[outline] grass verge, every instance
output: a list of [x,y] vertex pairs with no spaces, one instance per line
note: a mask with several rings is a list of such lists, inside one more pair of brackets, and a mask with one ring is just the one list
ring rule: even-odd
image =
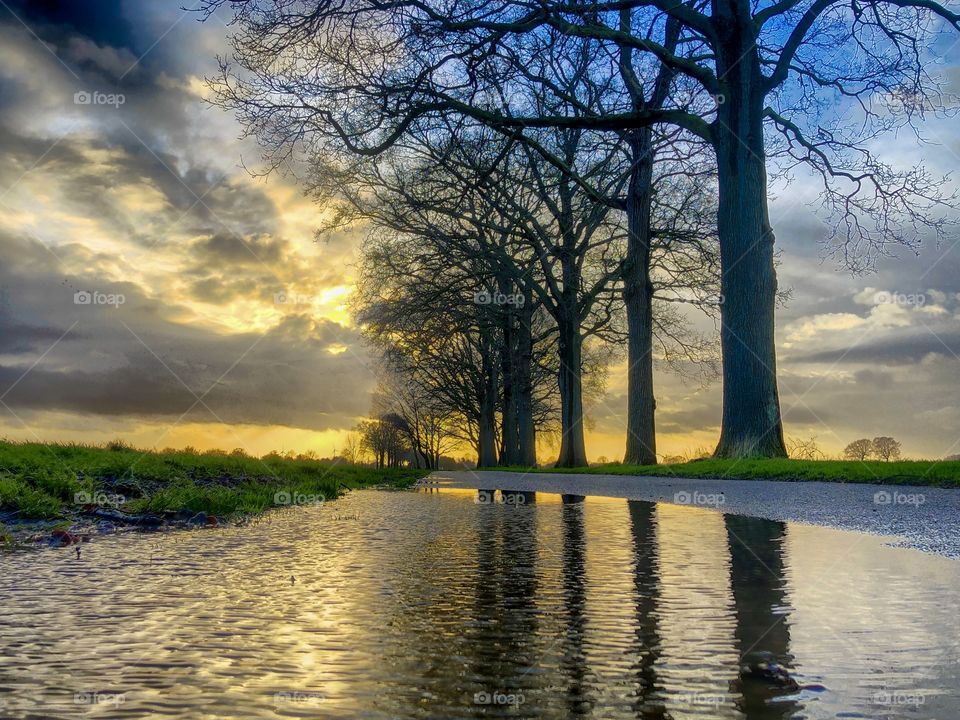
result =
[[104,507],[130,513],[204,512],[225,518],[260,513],[272,507],[334,498],[347,489],[377,486],[408,487],[428,473],[424,470],[399,469],[381,470],[358,466],[334,465],[308,459],[294,459],[271,455],[260,459],[240,454],[142,451],[116,442],[103,448],[86,445],[0,442],[0,510],[6,520],[57,519],[85,509]]
[[528,472],[653,476],[669,476],[687,478],[795,481],[817,481],[895,485],[916,485],[960,488],[960,461],[862,461],[770,459],[702,459],[685,463],[641,466],[637,465],[608,464],[579,468],[493,468],[489,469]]

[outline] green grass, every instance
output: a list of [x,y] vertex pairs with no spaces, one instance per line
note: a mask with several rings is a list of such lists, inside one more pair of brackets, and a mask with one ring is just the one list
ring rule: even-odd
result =
[[770,459],[703,459],[684,463],[646,466],[615,464],[607,464],[581,468],[541,468],[533,470],[521,468],[490,468],[509,471],[628,475],[669,476],[689,478],[797,481],[817,481],[951,487],[960,487],[960,461],[862,461]]
[[311,499],[333,499],[346,489],[385,485],[398,488],[409,486],[428,471],[407,469],[381,470],[364,467],[326,464],[314,459],[281,457],[275,453],[259,459],[237,453],[201,453],[190,451],[145,452],[117,442],[103,447],[71,444],[15,443],[0,441],[0,511],[12,511],[17,520],[60,518],[83,505],[83,497],[124,499],[118,508],[126,512],[201,511],[224,517],[257,513],[282,504],[287,497],[301,502]]

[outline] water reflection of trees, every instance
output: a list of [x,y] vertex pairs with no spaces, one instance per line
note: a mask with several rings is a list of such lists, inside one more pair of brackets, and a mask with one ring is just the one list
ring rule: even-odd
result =
[[475,693],[529,696],[530,688],[535,679],[529,672],[539,664],[537,637],[539,625],[536,602],[538,589],[537,572],[537,527],[536,506],[531,505],[493,504],[481,509],[477,535],[477,567],[471,617],[463,650],[467,655],[467,678],[473,681],[467,702],[473,702]]
[[735,634],[740,660],[740,673],[733,686],[739,695],[737,704],[750,720],[770,720],[792,717],[799,709],[797,701],[789,698],[796,689],[788,675],[794,657],[790,654],[789,607],[785,574],[785,547],[786,523],[744,516],[726,515],[725,519],[730,555],[730,579],[736,618]]
[[646,718],[667,718],[662,703],[657,702],[657,676],[656,667],[661,655],[662,646],[658,622],[658,607],[661,595],[661,584],[658,557],[656,513],[656,506],[650,502],[628,501],[634,555],[635,641],[632,651],[635,657],[634,668],[637,686],[637,698],[635,706],[639,716]]
[[562,540],[561,577],[563,596],[563,613],[565,617],[565,627],[562,633],[562,655],[560,666],[566,689],[564,698],[567,713],[573,717],[588,714],[593,705],[587,677],[587,661],[584,650],[584,634],[586,626],[586,542],[583,513],[584,504],[576,502],[565,502],[562,506]]
[[[564,717],[613,717],[600,705],[601,683],[625,680],[593,667],[586,646],[592,610],[588,603],[587,517],[584,503],[568,501],[559,506],[520,506],[503,504],[484,509],[477,528],[477,569],[465,651],[471,698],[476,691],[526,694],[527,711],[555,709]],[[721,708],[676,705],[676,709],[702,716],[732,717],[739,710],[749,720],[786,720],[801,710],[787,676],[773,673],[767,678],[756,662],[767,658],[787,671],[791,669],[789,605],[785,575],[784,523],[740,516],[725,516],[732,622],[730,644],[741,658],[740,668],[731,684],[732,703]],[[644,718],[671,718],[666,698],[687,692],[662,674],[670,622],[665,620],[674,609],[664,599],[664,582],[671,582],[661,565],[657,505],[629,500],[632,603],[623,609],[623,632],[633,632],[629,650],[632,659],[627,680],[633,689],[633,715]],[[540,526],[559,509],[560,556],[537,567]],[[559,595],[554,621],[542,612],[551,605],[551,576],[557,580]],[[550,671],[549,657],[557,657],[556,676]],[[622,709],[606,708],[620,717]],[[686,658],[707,663],[710,658]]]

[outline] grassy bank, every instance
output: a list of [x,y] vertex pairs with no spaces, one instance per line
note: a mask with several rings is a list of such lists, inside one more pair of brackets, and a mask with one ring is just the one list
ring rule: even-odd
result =
[[116,443],[103,448],[82,445],[0,442],[0,514],[9,521],[64,518],[74,513],[106,508],[126,513],[167,514],[178,511],[203,512],[226,519],[241,515],[258,513],[272,507],[333,498],[346,489],[383,485],[401,488],[412,484],[427,471],[407,470],[378,470],[370,468],[327,464],[311,459],[292,459],[274,455],[258,459],[244,455],[185,452],[147,452]]
[[628,475],[669,476],[692,478],[797,481],[817,481],[951,487],[960,487],[960,461],[897,461],[893,462],[865,461],[762,459],[729,460],[723,459],[703,459],[684,463],[646,466],[615,464],[607,464],[575,469],[543,468],[534,470],[519,468],[495,468],[501,470],[508,469],[512,471]]

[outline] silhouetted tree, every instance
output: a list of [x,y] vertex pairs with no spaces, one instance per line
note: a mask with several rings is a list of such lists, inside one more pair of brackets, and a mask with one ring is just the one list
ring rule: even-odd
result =
[[820,449],[814,437],[808,439],[796,438],[788,439],[787,443],[790,457],[799,460],[819,460],[824,459],[824,454]]
[[854,460],[863,461],[870,457],[874,450],[872,442],[869,439],[863,438],[854,441],[847,445],[843,452],[844,457],[850,460]]
[[871,449],[873,454],[879,459],[887,462],[899,459],[901,455],[901,443],[891,437],[885,436],[874,437],[871,443]]
[[405,460],[410,448],[406,440],[408,433],[403,419],[394,414],[387,414],[382,417],[361,422],[358,428],[362,438],[361,443],[364,450],[372,455],[377,468],[399,468]]

